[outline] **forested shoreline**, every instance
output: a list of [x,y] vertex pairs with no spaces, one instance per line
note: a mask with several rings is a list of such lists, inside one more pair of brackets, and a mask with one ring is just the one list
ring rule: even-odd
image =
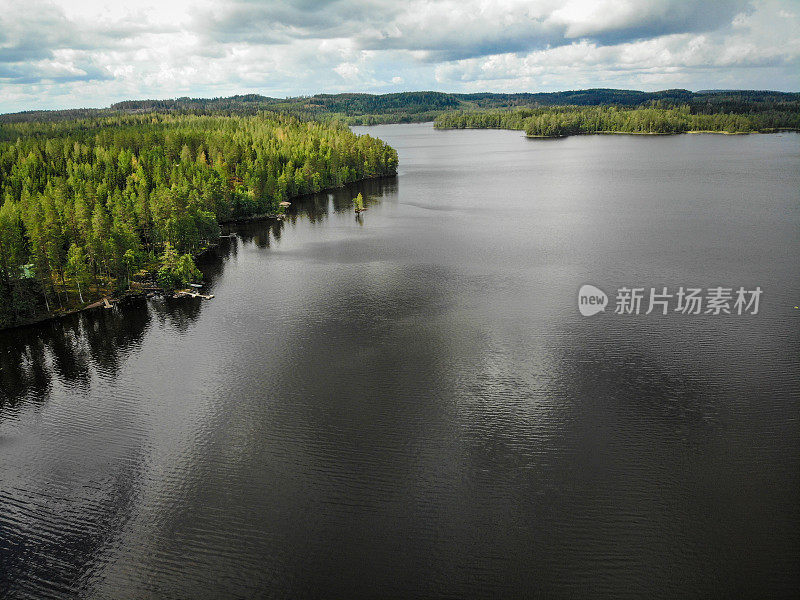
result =
[[288,114],[304,119],[339,121],[352,125],[433,121],[439,115],[455,111],[480,111],[566,107],[612,106],[630,108],[645,108],[656,105],[666,108],[689,107],[692,114],[725,114],[798,113],[800,109],[800,93],[751,90],[710,90],[695,92],[683,89],[670,89],[651,92],[615,89],[586,89],[556,92],[495,93],[450,93],[431,91],[417,91],[382,94],[348,93],[278,98],[252,94],[215,98],[191,98],[127,100],[102,108],[32,111],[0,115],[0,122],[51,121],[145,113],[251,115],[266,111]]
[[187,115],[146,113],[43,122],[0,124],[0,327],[8,327],[79,307],[100,297],[129,289],[136,279],[154,275],[156,284],[166,290],[187,284],[200,276],[192,258],[219,239],[219,222],[256,215],[281,212],[281,201],[363,179],[396,173],[397,151],[372,136],[355,134],[339,122],[306,121],[287,115],[264,113],[255,116]]
[[746,133],[769,132],[786,129],[800,129],[800,112],[775,110],[749,113],[693,113],[689,105],[671,107],[656,103],[652,106],[631,108],[615,106],[564,106],[507,110],[461,111],[442,113],[434,120],[434,126],[440,129],[493,128],[523,130],[529,137],[562,137],[572,135],[600,133],[671,134],[691,132]]

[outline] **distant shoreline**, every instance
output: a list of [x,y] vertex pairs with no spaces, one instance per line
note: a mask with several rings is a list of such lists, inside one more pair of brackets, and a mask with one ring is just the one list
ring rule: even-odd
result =
[[[683,132],[634,132],[612,131],[604,131],[584,132],[559,136],[553,136],[533,135],[525,134],[525,138],[536,139],[556,139],[577,136],[600,135],[627,135],[650,136],[671,136],[689,134],[705,134],[730,135],[774,134],[784,132],[800,132],[800,129],[792,128],[783,128],[772,131],[730,132],[726,131],[702,130],[691,130]],[[458,128],[440,128],[443,129],[460,129]],[[482,128],[467,128],[470,129],[484,129]],[[497,130],[503,128],[493,128]]]
[[[737,132],[706,130],[692,130],[680,132],[636,132],[614,131],[599,131],[583,132],[552,136],[527,134],[522,130],[503,127],[435,127],[434,128],[440,131],[479,130],[490,130],[523,131],[524,137],[531,139],[559,139],[577,136],[604,135],[623,135],[646,136],[672,136],[690,134],[740,135],[738,136],[751,135],[764,135],[791,132],[800,132],[799,128],[778,128],[768,131],[755,131]],[[369,125],[372,127],[378,125]]]

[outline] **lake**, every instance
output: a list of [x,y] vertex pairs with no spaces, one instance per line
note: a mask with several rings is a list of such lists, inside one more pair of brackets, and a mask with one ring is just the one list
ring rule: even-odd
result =
[[[511,130],[437,131],[427,124],[355,128],[387,141],[400,152],[399,175],[296,201],[287,219],[227,227],[235,235],[200,262],[212,300],[154,298],[0,334],[0,597],[7,598],[631,598],[792,597],[800,585],[800,161],[800,134],[641,136],[611,135],[535,141]],[[648,313],[650,288],[675,296],[680,288],[762,289],[758,310],[684,314],[671,304]],[[586,318],[578,311],[578,289],[590,283],[608,294],[607,310]],[[645,290],[640,313],[615,314],[622,288]],[[351,200],[362,191],[369,209],[356,220]]]

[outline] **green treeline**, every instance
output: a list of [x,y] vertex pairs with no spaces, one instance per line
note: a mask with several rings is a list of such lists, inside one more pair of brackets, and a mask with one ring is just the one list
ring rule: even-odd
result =
[[689,106],[692,114],[732,113],[737,114],[800,112],[800,93],[747,90],[714,90],[697,92],[681,89],[671,89],[653,92],[611,89],[588,89],[583,90],[537,93],[480,93],[456,94],[428,91],[403,92],[377,95],[349,93],[276,98],[254,94],[238,95],[222,98],[181,98],[166,100],[125,100],[105,109],[76,109],[53,111],[30,111],[0,116],[0,123],[69,120],[93,117],[143,113],[253,115],[263,111],[278,112],[304,119],[339,120],[352,125],[358,124],[397,123],[430,121],[440,114],[452,111],[465,111],[575,106],[616,106],[632,108],[644,108],[657,104],[663,108]]
[[568,106],[518,109],[512,110],[458,111],[442,113],[433,121],[436,128],[495,128],[524,130],[528,136],[555,137],[582,134],[616,132],[629,133],[671,134],[698,131],[735,133],[764,132],[780,129],[800,129],[800,111],[783,111],[775,110],[750,113],[714,113],[708,114],[694,113],[690,106],[667,107],[656,104],[648,107],[626,108],[615,106]]
[[0,125],[0,327],[23,322],[49,311],[72,307],[115,290],[128,289],[132,277],[143,268],[157,271],[157,281],[166,288],[184,285],[200,276],[191,258],[219,237],[219,222],[252,215],[278,212],[281,200],[366,178],[396,173],[397,157],[395,150],[376,138],[355,135],[341,123],[305,122],[290,116],[270,113],[247,117],[150,114]]
[[452,94],[422,91],[378,95],[359,93],[325,94],[282,99],[273,98],[252,94],[210,99],[194,98],[180,98],[172,100],[141,100],[125,101],[114,104],[107,110],[119,112],[147,111],[152,112],[170,112],[200,114],[216,114],[220,113],[244,115],[266,110],[288,114],[304,119],[325,120],[338,120],[351,125],[365,125],[432,121],[441,111],[458,109],[463,103]]

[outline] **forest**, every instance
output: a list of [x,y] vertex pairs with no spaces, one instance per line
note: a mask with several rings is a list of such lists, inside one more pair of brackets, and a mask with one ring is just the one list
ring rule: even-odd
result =
[[561,137],[571,135],[598,133],[625,133],[672,134],[690,132],[714,132],[735,133],[768,132],[784,129],[800,129],[800,111],[767,110],[749,113],[705,113],[693,112],[690,105],[672,107],[660,100],[648,106],[631,108],[616,106],[563,106],[506,110],[456,111],[438,114],[433,124],[439,129],[460,128],[496,128],[522,130],[530,137]]
[[136,278],[152,272],[158,285],[169,290],[201,278],[192,258],[219,239],[219,223],[242,217],[281,212],[280,201],[355,181],[396,173],[397,151],[369,135],[356,135],[340,122],[305,121],[289,115],[265,112],[254,116],[192,115],[144,113],[28,122],[0,123],[0,328],[30,321],[42,316],[79,307],[99,297],[129,289]]
[[738,90],[731,91],[715,90],[696,92],[680,89],[673,89],[651,92],[611,89],[589,89],[557,92],[519,93],[480,93],[458,94],[429,91],[403,92],[377,95],[360,93],[322,94],[284,98],[276,98],[255,94],[238,95],[221,98],[182,98],[163,100],[126,100],[102,109],[76,109],[52,111],[30,111],[0,116],[0,122],[51,121],[142,113],[254,115],[264,110],[294,115],[299,118],[331,121],[338,120],[353,125],[433,121],[440,114],[455,111],[533,108],[557,106],[614,106],[632,108],[645,108],[654,104],[669,108],[688,106],[692,114],[727,114],[800,113],[800,93]]

